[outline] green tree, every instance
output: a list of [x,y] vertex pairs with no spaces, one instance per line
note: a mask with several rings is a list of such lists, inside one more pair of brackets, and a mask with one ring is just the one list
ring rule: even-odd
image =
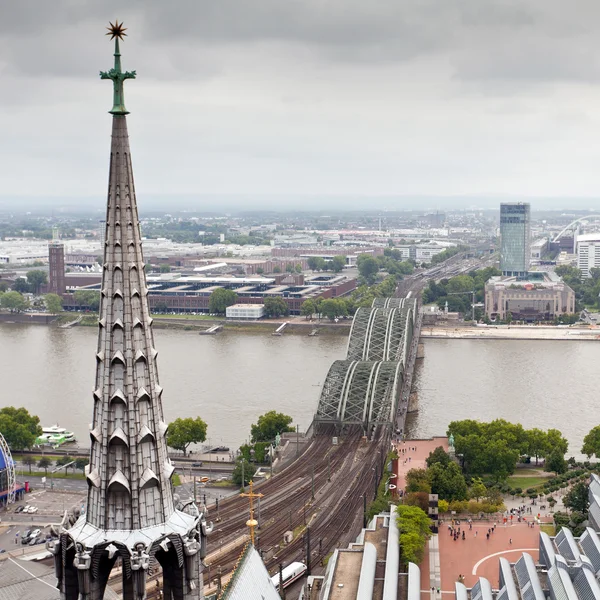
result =
[[312,299],[308,299],[301,304],[300,310],[301,314],[307,318],[311,318],[316,311],[316,307],[315,303]]
[[30,448],[34,445],[36,438],[42,434],[42,429],[39,423],[39,417],[30,414],[25,408],[5,407],[0,410],[0,430],[11,450],[22,450]]
[[279,266],[275,266],[273,269],[273,273],[276,274],[280,274],[281,272],[281,267]]
[[37,464],[38,468],[44,469],[46,476],[47,474],[48,468],[52,465],[52,461],[47,457],[43,456],[39,461]]
[[303,270],[302,267],[303,266],[299,263],[295,265],[295,271],[296,273],[301,274]]
[[406,474],[406,482],[405,491],[409,493],[416,493],[420,492],[431,493],[431,484],[429,472],[427,469],[415,468],[409,470]]
[[547,432],[548,440],[548,444],[549,448],[556,449],[560,451],[564,456],[568,450],[568,441],[564,438],[562,434],[559,430],[555,429],[549,429]]
[[590,458],[593,455],[600,458],[600,426],[594,426],[588,433],[584,438],[582,447],[581,452],[586,455]]
[[9,287],[9,285],[7,281],[4,281],[0,280],[0,294],[5,292],[8,291]]
[[325,262],[323,258],[315,256],[311,256],[307,258],[307,263],[310,270],[315,271],[322,271],[325,267]]
[[46,272],[41,270],[32,270],[27,273],[27,280],[34,294],[39,294],[40,289],[42,285],[47,284],[48,280]]
[[14,291],[22,294],[31,292],[31,287],[27,282],[25,278],[19,277],[15,281],[10,288]]
[[483,497],[485,497],[487,490],[486,486],[482,482],[481,478],[474,478],[471,485],[469,492],[470,498],[474,498],[478,501]]
[[574,511],[577,511],[585,515],[587,515],[589,505],[588,498],[588,489],[586,484],[582,483],[577,483],[572,488],[564,497],[563,502],[564,506]]
[[159,272],[162,273],[170,273],[171,269],[170,265],[168,264],[161,264],[159,268]]
[[438,446],[431,452],[426,460],[427,467],[430,467],[434,464],[439,463],[444,467],[448,466],[451,461],[450,457],[447,453],[442,446]]
[[[232,472],[232,479],[233,483],[239,486],[246,486],[252,480],[253,474],[253,468],[250,462],[241,456],[236,459],[234,468]],[[242,470],[243,472],[243,483],[242,480]]]
[[379,264],[375,258],[368,254],[364,253],[359,255],[357,262],[358,269],[360,276],[366,280],[368,284],[373,284],[379,270]]
[[548,440],[548,434],[542,430],[534,428],[530,430],[527,430],[526,434],[527,440],[527,454],[530,456],[534,456],[536,461],[536,466],[538,463],[538,458],[546,455],[549,449]]
[[320,313],[324,316],[328,317],[330,320],[347,315],[347,309],[345,304],[343,300],[337,299],[326,299],[321,302],[320,307]]
[[59,314],[62,310],[62,298],[56,294],[52,293],[44,295],[44,302],[48,311],[52,314]]
[[235,304],[238,298],[237,294],[232,290],[223,288],[219,288],[213,291],[209,299],[209,313],[225,314],[227,307]]
[[294,271],[294,265],[291,263],[287,263],[286,266],[286,272],[289,273],[293,273]]
[[100,303],[100,292],[93,290],[79,290],[74,293],[74,299],[77,304],[82,308],[86,308],[96,313],[99,309]]
[[342,271],[346,264],[346,257],[344,256],[338,255],[333,257],[331,261],[331,268],[333,272],[337,273],[342,272]]
[[179,418],[169,424],[167,434],[167,445],[177,450],[181,450],[185,456],[188,447],[192,443],[198,443],[206,440],[207,424],[199,417],[195,418],[190,417],[186,418]]
[[80,457],[82,458],[77,458],[75,462],[75,468],[82,471],[82,474],[85,470],[85,467],[89,464],[89,460],[86,458],[84,458]]
[[32,466],[36,464],[36,463],[35,459],[31,456],[27,455],[22,460],[23,464],[28,466],[30,475],[32,471]]
[[556,473],[557,476],[566,472],[568,467],[566,460],[564,458],[564,454],[558,448],[554,448],[550,453],[546,460],[545,467],[546,470]]
[[467,486],[463,475],[458,465],[451,461],[446,467],[439,463],[434,463],[428,470],[431,486],[431,493],[436,494],[441,498],[449,501],[458,500],[463,500],[467,498]]
[[65,469],[65,475],[67,472],[69,467],[65,466],[72,462],[72,458],[68,456],[62,456],[57,459],[56,459],[55,463],[57,467],[64,467]]
[[251,426],[251,436],[253,442],[269,442],[275,439],[276,435],[281,433],[294,431],[294,428],[289,425],[293,422],[293,417],[272,410],[258,417],[257,423]]
[[264,306],[265,316],[272,318],[277,318],[281,316],[287,316],[289,313],[289,308],[287,304],[283,298],[279,297],[268,297],[264,299]]
[[400,549],[404,563],[413,562],[419,565],[423,558],[426,543],[431,534],[430,525],[431,521],[427,514],[420,508],[416,506],[400,505],[396,507],[397,513],[397,523],[400,534]]
[[13,312],[21,312],[29,307],[29,303],[27,299],[20,293],[16,291],[10,291],[2,294],[1,299],[2,303],[2,307]]
[[503,481],[514,472],[519,455],[519,450],[511,448],[508,441],[499,439],[490,441],[486,446],[487,470],[496,482]]

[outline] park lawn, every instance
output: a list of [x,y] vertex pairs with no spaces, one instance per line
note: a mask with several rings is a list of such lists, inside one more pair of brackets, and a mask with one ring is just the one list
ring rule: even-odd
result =
[[[39,471],[33,470],[30,474],[28,470],[25,470],[20,477],[26,480],[28,475],[39,477],[46,477],[48,483],[51,478],[58,479],[85,479],[85,475],[80,472],[75,472],[63,473],[59,472],[52,474],[49,471],[47,475],[44,471]],[[19,468],[19,474],[21,471]]]
[[548,477],[520,477],[512,476],[507,479],[507,484],[512,488],[521,488],[524,493],[526,489],[531,488],[535,488],[544,484],[548,479]]
[[[532,477],[533,476],[541,476],[544,471],[542,467],[532,467],[530,468],[517,468],[513,477],[528,476]],[[552,475],[546,475],[543,477],[549,477]]]

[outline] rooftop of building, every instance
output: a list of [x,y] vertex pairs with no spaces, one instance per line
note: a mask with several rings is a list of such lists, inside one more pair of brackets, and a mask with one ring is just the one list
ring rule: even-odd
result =
[[503,276],[495,276],[490,278],[485,286],[492,286],[496,288],[521,288],[525,290],[542,288],[555,289],[564,287],[568,287],[558,275],[553,271],[533,271],[528,273],[527,277]]
[[577,240],[576,238],[577,243],[584,242],[600,242],[600,232],[593,232],[595,233],[582,234],[577,236]]
[[[399,577],[399,533],[395,520],[395,506],[390,506],[390,513],[381,513],[375,516],[366,528],[362,530],[355,542],[344,548],[336,549],[328,562],[324,577],[313,577],[309,579],[300,597],[307,600],[315,598],[323,600],[354,600],[358,597],[367,597],[373,600],[382,600],[384,596],[384,589],[388,589],[388,594],[394,589],[393,597],[395,597],[402,584]],[[363,595],[359,596],[359,588]],[[369,590],[368,596],[363,594]]]

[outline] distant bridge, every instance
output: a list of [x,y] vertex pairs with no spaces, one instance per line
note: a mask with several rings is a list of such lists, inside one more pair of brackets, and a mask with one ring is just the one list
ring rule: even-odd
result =
[[579,222],[584,221],[590,219],[600,219],[600,215],[594,214],[590,214],[592,215],[587,215],[579,218],[573,221],[568,225],[557,235],[555,237],[551,242],[556,242],[570,229]]
[[359,424],[368,435],[377,426],[391,427],[395,420],[406,379],[406,372],[412,373],[415,326],[418,313],[418,300],[413,298],[387,298],[374,300],[372,308],[359,308],[354,317],[348,345],[347,359],[334,362],[329,371],[322,389],[313,425],[317,433],[321,424],[334,424],[340,427]]

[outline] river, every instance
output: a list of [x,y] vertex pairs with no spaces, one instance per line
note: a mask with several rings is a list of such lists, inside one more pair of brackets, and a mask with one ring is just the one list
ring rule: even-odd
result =
[[[600,356],[600,346],[590,341],[462,340],[427,339],[425,343],[425,358],[416,368],[415,386],[419,399],[419,411],[408,418],[407,433],[413,437],[443,435],[450,420],[468,418],[487,420],[500,417],[531,427],[560,429],[570,442],[570,451],[578,455],[584,434],[600,420],[600,400],[595,375]],[[250,427],[260,414],[272,409],[291,415],[302,431],[307,428],[316,409],[321,386],[332,361],[345,357],[347,338],[340,336],[309,336],[236,333],[222,332],[215,336],[201,336],[195,331],[156,329],[155,334],[165,416],[168,422],[178,417],[200,416],[206,421],[211,444],[236,448],[249,437]],[[88,424],[91,418],[97,329],[89,327],[60,328],[32,325],[0,324],[0,406],[23,406],[39,416],[43,425],[59,424],[73,431],[84,446],[88,446]]]

